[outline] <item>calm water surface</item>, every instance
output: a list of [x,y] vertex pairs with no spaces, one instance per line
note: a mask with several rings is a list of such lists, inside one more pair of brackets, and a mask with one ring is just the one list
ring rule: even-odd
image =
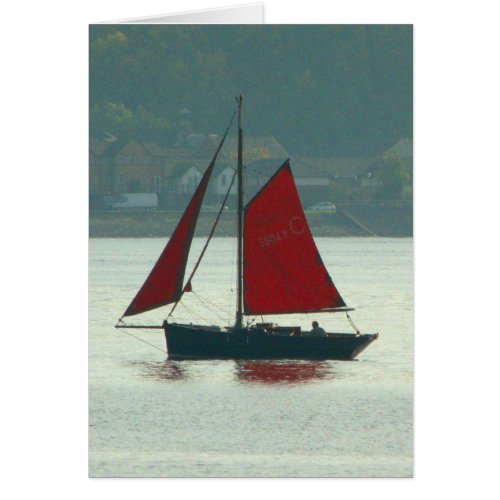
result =
[[[90,239],[89,289],[90,476],[99,477],[410,477],[413,470],[413,239],[365,238],[317,238],[316,242],[333,279],[347,304],[357,308],[351,315],[362,332],[380,332],[380,338],[361,354],[358,361],[296,362],[168,361],[166,354],[113,328],[149,272],[165,243],[165,239]],[[174,314],[177,321],[225,325],[234,321],[235,241],[229,238],[215,238],[193,282],[194,294],[188,294]],[[352,331],[344,314],[323,314],[267,317],[283,324],[296,324],[308,329],[315,318],[329,331]],[[131,330],[133,334],[165,350],[162,330]],[[165,308],[130,319],[137,323],[159,324],[169,310]],[[191,255],[197,256],[205,240],[194,239]],[[191,258],[188,271],[194,266]]]

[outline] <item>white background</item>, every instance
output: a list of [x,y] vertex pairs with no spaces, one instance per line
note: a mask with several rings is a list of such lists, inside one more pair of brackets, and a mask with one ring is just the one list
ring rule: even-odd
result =
[[2,488],[7,490],[5,498],[128,498],[192,494],[200,498],[313,497],[406,499],[467,497],[490,498],[498,493],[499,410],[497,406],[499,378],[498,261],[499,120],[498,21],[493,2],[352,0],[344,2],[266,0],[267,23],[414,23],[415,47],[415,168],[416,360],[415,479],[397,480],[194,480],[87,480],[87,215],[88,23],[229,5],[230,2],[129,0],[74,2],[48,0],[4,5],[1,35],[2,59],[2,187],[0,196],[3,225],[1,288],[3,295],[1,370],[2,380]]

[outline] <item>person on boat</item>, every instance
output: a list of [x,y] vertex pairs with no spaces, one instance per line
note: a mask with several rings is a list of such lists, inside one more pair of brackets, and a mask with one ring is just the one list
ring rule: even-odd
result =
[[306,336],[313,337],[325,337],[327,336],[325,330],[318,325],[320,324],[316,321],[312,321],[312,329],[310,332],[306,333]]

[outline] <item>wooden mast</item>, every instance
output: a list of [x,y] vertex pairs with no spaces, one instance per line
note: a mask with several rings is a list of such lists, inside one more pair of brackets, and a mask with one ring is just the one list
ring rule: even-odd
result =
[[237,214],[237,295],[237,307],[235,328],[241,328],[243,321],[243,283],[242,279],[243,265],[243,200],[244,196],[243,175],[243,141],[242,118],[242,104],[243,98],[241,94],[237,99],[238,103],[238,158],[237,171],[238,191]]

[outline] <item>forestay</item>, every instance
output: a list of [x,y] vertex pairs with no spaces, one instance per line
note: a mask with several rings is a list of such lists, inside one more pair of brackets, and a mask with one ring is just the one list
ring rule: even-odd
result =
[[183,282],[190,249],[197,221],[209,180],[215,165],[218,154],[226,138],[230,125],[221,141],[191,200],[170,239],[148,277],[123,315],[123,317],[139,314],[178,301],[183,293]]

